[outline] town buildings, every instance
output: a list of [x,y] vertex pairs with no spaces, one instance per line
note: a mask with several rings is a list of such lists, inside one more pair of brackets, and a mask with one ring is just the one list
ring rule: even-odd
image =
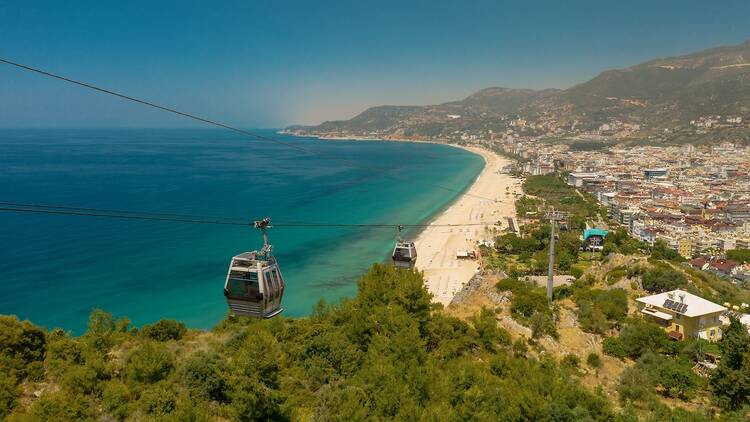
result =
[[[499,149],[526,162],[520,169],[528,174],[542,174],[553,171],[565,174],[568,184],[593,195],[608,212],[610,218],[626,229],[633,238],[652,244],[661,240],[687,259],[702,257],[709,259],[724,258],[728,250],[750,247],[750,149],[726,142],[712,146],[642,146],[624,147],[603,145],[591,150],[581,150],[562,143],[542,144],[533,140],[512,138],[497,142]],[[720,275],[750,281],[750,269],[738,264],[730,269],[724,268],[715,272]]]

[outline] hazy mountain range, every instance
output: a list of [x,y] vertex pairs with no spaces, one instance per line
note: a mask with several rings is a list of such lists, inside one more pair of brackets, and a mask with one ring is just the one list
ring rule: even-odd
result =
[[550,89],[540,90],[493,87],[481,90],[462,100],[427,106],[379,106],[370,108],[350,120],[328,121],[316,126],[291,126],[288,131],[302,134],[324,136],[364,136],[393,138],[452,139],[470,136],[501,138],[510,136],[553,137],[636,138],[705,140],[726,139],[747,142],[750,131],[750,40],[739,45],[715,48],[681,56],[656,59],[624,69],[605,71],[588,81],[567,89]]

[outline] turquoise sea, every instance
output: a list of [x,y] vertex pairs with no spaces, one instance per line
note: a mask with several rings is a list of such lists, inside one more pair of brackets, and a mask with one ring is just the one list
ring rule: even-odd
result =
[[[227,131],[210,129],[172,130],[0,130],[0,201],[20,202],[218,216],[250,220],[268,215],[275,222],[412,224],[424,222],[447,205],[474,180],[483,167],[482,158],[457,148],[440,145],[369,141],[328,141],[279,135],[268,129],[262,133],[316,152],[311,155],[274,143],[249,139]],[[91,217],[0,213],[0,314],[14,314],[44,326],[84,332],[88,313],[97,306],[119,316],[128,316],[137,326],[163,318],[179,319],[194,328],[210,328],[227,314],[222,289],[230,256],[262,246],[260,234],[250,227],[116,220]],[[277,228],[270,229],[270,239],[288,285],[284,300],[285,316],[306,316],[320,297],[332,302],[356,293],[356,280],[372,263],[383,261],[391,250],[395,228]]]

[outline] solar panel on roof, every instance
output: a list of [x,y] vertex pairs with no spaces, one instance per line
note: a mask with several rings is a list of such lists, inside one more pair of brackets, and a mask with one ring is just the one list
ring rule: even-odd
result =
[[683,303],[681,304],[680,304],[677,310],[680,313],[684,313],[687,309],[688,305]]
[[674,309],[676,302],[670,299],[666,299],[663,306],[664,307],[668,309]]

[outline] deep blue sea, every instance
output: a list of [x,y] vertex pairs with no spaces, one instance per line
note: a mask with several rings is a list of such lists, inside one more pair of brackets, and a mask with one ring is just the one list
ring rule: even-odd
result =
[[[266,216],[277,222],[412,224],[425,221],[450,203],[482,171],[482,158],[456,148],[441,145],[368,141],[328,141],[279,135],[269,129],[262,133],[315,152],[311,155],[282,145],[250,139],[228,131],[208,129],[174,130],[96,130],[0,130],[0,201],[19,202],[217,216],[250,220]],[[178,319],[195,328],[210,328],[227,314],[222,287],[231,255],[261,247],[260,233],[249,227],[118,220],[90,217],[4,213],[0,213],[0,314],[14,314],[49,328],[60,327],[78,334],[85,330],[88,313],[97,307],[131,319],[137,326],[163,318]],[[284,298],[285,316],[306,316],[321,297],[331,302],[356,294],[356,280],[372,263],[383,261],[392,247],[396,229],[360,228],[272,228],[268,234],[288,285]]]

